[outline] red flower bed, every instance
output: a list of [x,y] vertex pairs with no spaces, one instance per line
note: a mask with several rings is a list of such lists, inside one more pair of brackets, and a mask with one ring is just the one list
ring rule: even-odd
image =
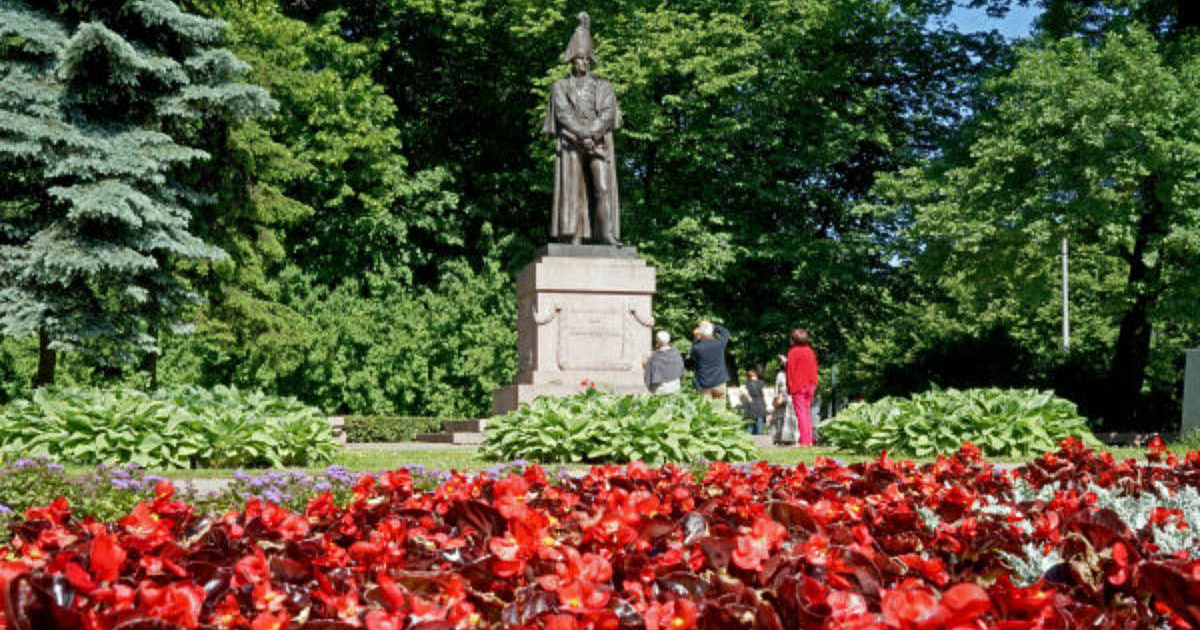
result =
[[[172,498],[171,485],[161,483],[156,498],[113,524],[73,518],[64,500],[26,513],[0,567],[4,627],[146,630],[189,628],[432,630],[487,628],[655,630],[824,628],[920,630],[983,628],[1200,628],[1200,562],[1185,551],[1170,556],[1155,547],[1152,527],[1183,526],[1181,514],[1165,508],[1137,532],[1085,490],[1094,486],[1130,494],[1200,485],[1200,453],[1180,462],[1153,448],[1150,463],[1118,462],[1069,442],[1061,451],[1009,472],[984,463],[968,444],[958,455],[923,466],[887,459],[845,467],[829,461],[791,468],[713,464],[700,481],[681,467],[596,467],[583,477],[550,482],[537,466],[503,479],[457,476],[430,491],[418,490],[404,470],[361,481],[348,505],[337,506],[329,495],[316,496],[302,515],[253,500],[243,511],[207,516]],[[1063,559],[1033,583],[1023,585],[1005,559],[1029,544]],[[1013,501],[1014,480],[1035,488],[1058,484],[1050,500]]]

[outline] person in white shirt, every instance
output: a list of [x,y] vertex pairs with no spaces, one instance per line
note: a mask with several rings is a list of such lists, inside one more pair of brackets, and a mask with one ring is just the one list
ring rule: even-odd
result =
[[670,345],[670,334],[666,331],[658,331],[656,338],[657,349],[645,360],[645,374],[644,381],[647,388],[652,394],[661,395],[679,392],[681,385],[681,380],[684,374],[684,363],[680,352]]

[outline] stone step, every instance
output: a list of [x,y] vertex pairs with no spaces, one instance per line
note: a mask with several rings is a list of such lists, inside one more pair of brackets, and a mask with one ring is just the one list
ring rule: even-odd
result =
[[482,432],[464,432],[456,431],[452,432],[428,433],[417,435],[416,441],[421,442],[462,445],[479,445],[483,443],[484,439]]
[[467,420],[451,420],[444,422],[443,429],[444,432],[483,432],[487,420],[477,419],[471,419]]
[[345,420],[344,416],[329,416],[328,420],[331,426],[332,437],[340,444],[347,444],[347,437],[345,431]]

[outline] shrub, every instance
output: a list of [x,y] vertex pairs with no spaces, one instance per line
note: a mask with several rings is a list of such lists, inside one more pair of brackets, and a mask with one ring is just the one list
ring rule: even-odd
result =
[[434,417],[388,415],[367,415],[365,416],[346,416],[344,428],[348,442],[362,443],[379,442],[405,442],[414,440],[418,434],[441,431],[446,419]]
[[127,389],[106,390],[71,388],[37,390],[30,399],[17,401],[0,410],[0,455],[8,458],[45,456],[74,464],[131,463],[150,468],[171,468],[255,466],[304,466],[329,461],[336,450],[329,423],[318,410],[291,399],[283,399],[222,387],[206,390],[190,387],[148,393]]
[[415,287],[399,274],[373,275],[340,283],[336,290],[309,286],[304,277],[286,276],[281,279],[288,317],[281,328],[262,333],[263,321],[225,322],[219,319],[202,321],[196,334],[167,338],[159,375],[166,381],[209,385],[229,383],[295,397],[338,414],[388,414],[414,416],[477,417],[488,412],[493,390],[512,381],[516,365],[516,308],[510,276],[494,262],[486,262],[480,270],[452,261],[440,266],[438,287]]
[[480,452],[486,457],[504,460],[522,459],[541,462],[689,462],[699,459],[745,461],[755,452],[741,417],[718,403],[692,395],[682,394],[667,396],[618,396],[590,390],[582,394],[563,398],[543,397],[487,424],[485,432],[486,443]]
[[908,398],[888,397],[872,403],[856,403],[820,426],[821,435],[838,447],[862,453],[876,453],[882,450],[899,455],[923,456],[954,453],[965,440],[974,443],[988,456],[1020,457],[1053,450],[1060,440],[1069,436],[1081,438],[1085,443],[1098,444],[1087,427],[1086,419],[1079,414],[1074,403],[1042,391],[983,388],[963,390],[931,390]]

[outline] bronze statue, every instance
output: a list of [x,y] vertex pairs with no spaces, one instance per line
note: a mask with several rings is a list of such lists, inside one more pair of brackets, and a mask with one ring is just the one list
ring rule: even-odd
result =
[[573,244],[592,238],[611,245],[619,245],[620,227],[613,131],[621,127],[621,117],[611,82],[588,72],[594,60],[588,13],[581,13],[562,60],[571,64],[571,74],[553,84],[543,131],[556,138],[556,157],[554,199],[551,227],[552,238],[570,239]]

